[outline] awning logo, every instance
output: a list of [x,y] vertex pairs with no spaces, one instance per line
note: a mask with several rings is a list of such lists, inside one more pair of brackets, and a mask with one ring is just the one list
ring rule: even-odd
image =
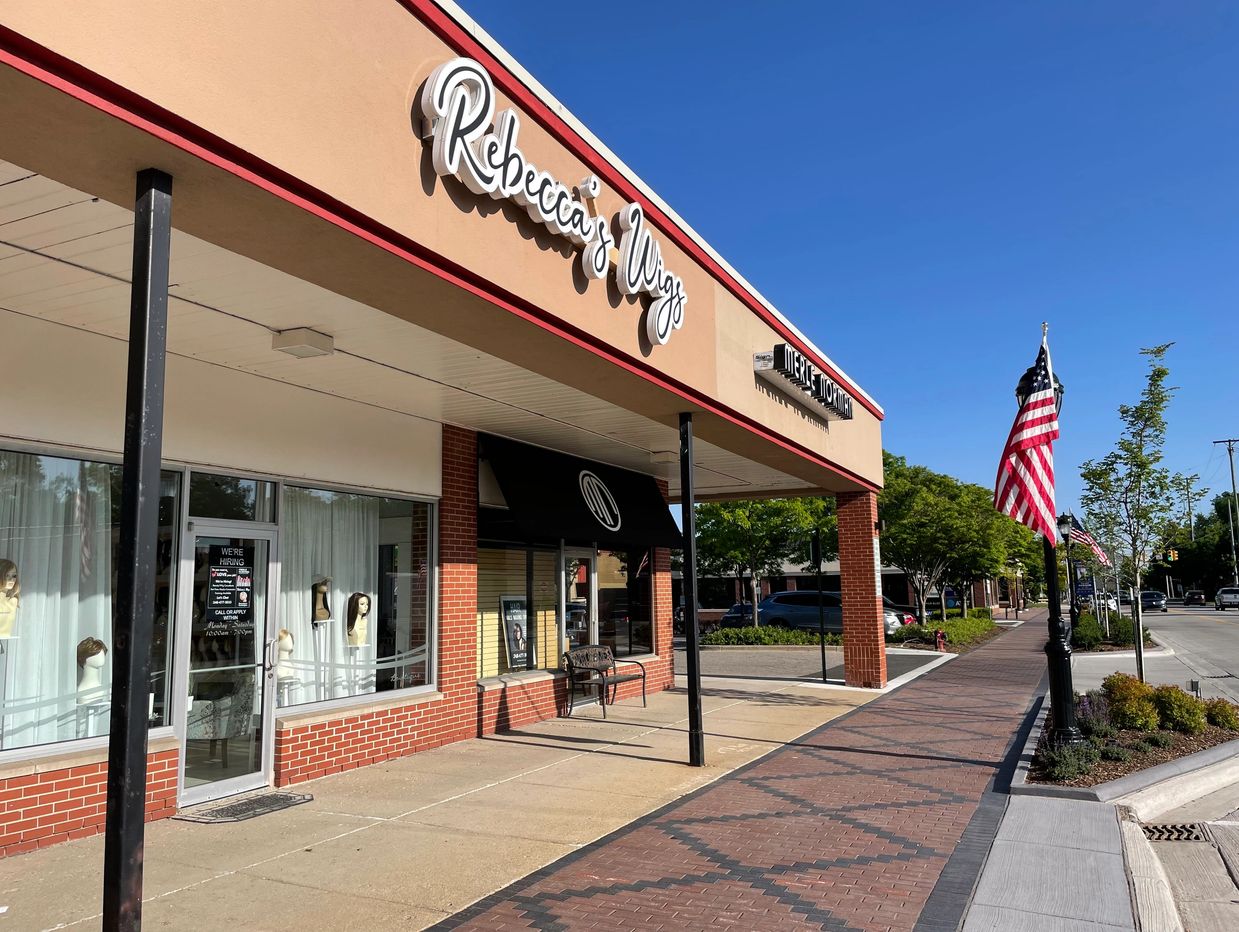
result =
[[621,526],[621,516],[614,497],[608,488],[598,476],[589,470],[582,470],[579,475],[579,487],[584,500],[592,515],[603,527],[612,532],[618,531]]

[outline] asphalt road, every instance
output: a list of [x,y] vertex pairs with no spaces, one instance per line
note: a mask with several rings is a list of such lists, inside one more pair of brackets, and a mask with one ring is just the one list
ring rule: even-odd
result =
[[1229,610],[1223,612],[1215,611],[1211,604],[1203,607],[1195,606],[1188,608],[1172,605],[1168,613],[1154,612],[1146,613],[1144,617],[1145,625],[1154,631],[1161,641],[1174,649],[1176,657],[1219,692],[1239,702],[1239,611]]

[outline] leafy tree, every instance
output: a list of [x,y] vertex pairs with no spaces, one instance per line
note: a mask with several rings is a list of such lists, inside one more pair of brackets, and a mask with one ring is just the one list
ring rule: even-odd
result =
[[[955,492],[955,521],[949,529],[951,535],[945,542],[949,549],[946,578],[960,595],[961,607],[966,614],[974,582],[1000,575],[1006,563],[1013,537],[1012,529],[1019,526],[992,507],[992,491],[978,485],[960,483]],[[945,599],[943,595],[943,618],[946,610]]]
[[951,563],[951,553],[947,541],[956,535],[959,516],[954,480],[922,466],[909,466],[904,458],[884,452],[885,485],[879,496],[879,511],[886,524],[881,543],[883,559],[904,572],[916,596],[919,619],[923,624],[927,616],[926,601],[931,590],[942,586]]
[[[1120,405],[1119,414],[1124,426],[1115,450],[1098,460],[1088,460],[1080,468],[1085,487],[1080,498],[1090,521],[1096,527],[1112,530],[1127,552],[1135,590],[1140,591],[1142,573],[1148,565],[1154,544],[1162,540],[1175,512],[1174,487],[1177,479],[1161,464],[1167,428],[1166,411],[1175,389],[1165,383],[1170,373],[1164,362],[1170,343],[1140,350],[1150,363],[1146,384],[1136,405]],[[1138,651],[1141,644],[1141,613],[1137,597],[1132,604],[1136,621]]]
[[760,579],[780,572],[784,561],[792,557],[802,546],[806,517],[811,511],[803,499],[769,499],[765,500],[700,503],[696,508],[698,569],[701,575],[734,575],[743,582],[747,578],[750,588],[754,625],[758,625],[757,608]]

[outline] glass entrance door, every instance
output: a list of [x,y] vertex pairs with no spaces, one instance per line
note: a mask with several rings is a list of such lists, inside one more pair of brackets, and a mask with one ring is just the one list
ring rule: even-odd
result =
[[184,626],[181,650],[184,671],[183,704],[182,804],[191,804],[268,784],[273,743],[271,712],[275,675],[268,621],[272,603],[271,553],[274,534],[217,528],[198,523],[189,534],[191,545],[184,549],[182,604],[191,623]]
[[564,632],[565,650],[598,643],[596,602],[597,604],[596,559],[593,551],[576,551],[567,548],[564,552]]

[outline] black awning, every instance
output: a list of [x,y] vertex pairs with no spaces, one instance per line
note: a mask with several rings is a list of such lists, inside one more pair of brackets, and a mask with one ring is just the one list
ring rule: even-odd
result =
[[494,436],[484,436],[480,450],[490,464],[508,506],[509,517],[530,541],[557,537],[572,542],[594,542],[603,547],[630,548],[662,547],[682,548],[682,536],[653,477]]

